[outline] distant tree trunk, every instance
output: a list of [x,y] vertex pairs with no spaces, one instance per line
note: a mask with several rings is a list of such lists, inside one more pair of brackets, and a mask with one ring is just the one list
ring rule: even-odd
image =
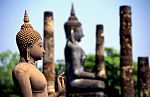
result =
[[104,61],[104,38],[103,25],[97,25],[96,28],[96,75],[99,77],[105,77],[106,75],[106,73]]
[[132,23],[131,22],[131,7],[129,6],[121,6],[120,9],[120,64],[121,80],[121,90],[122,96],[120,97],[134,97],[134,86],[133,73],[134,75],[133,67],[132,50],[132,44],[131,27]]
[[43,61],[43,72],[46,78],[48,85],[48,93],[52,93],[55,92],[55,76],[54,61],[54,26],[53,13],[51,12],[46,11],[48,12],[44,12],[44,45],[45,53]]

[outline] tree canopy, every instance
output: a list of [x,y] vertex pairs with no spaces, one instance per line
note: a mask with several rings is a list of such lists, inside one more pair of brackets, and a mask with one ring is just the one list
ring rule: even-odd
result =
[[18,62],[19,57],[17,53],[14,53],[9,50],[8,50],[6,51],[5,51],[1,53],[0,54],[0,85],[1,89],[0,87],[1,94],[0,92],[0,97],[19,97],[15,94],[17,94],[15,90],[15,88],[12,78],[12,70],[13,68]]

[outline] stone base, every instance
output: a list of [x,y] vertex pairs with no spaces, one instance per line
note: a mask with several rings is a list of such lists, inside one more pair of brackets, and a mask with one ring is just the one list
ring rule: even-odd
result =
[[105,97],[103,92],[83,92],[85,93],[81,92],[83,93],[68,93],[67,97]]
[[[67,91],[66,92],[66,97],[107,97],[105,91],[106,93],[105,89],[106,85],[106,81],[103,79],[98,79],[100,80],[96,79],[99,81],[98,85],[96,80],[95,84],[93,80],[84,80],[85,83],[83,84],[84,83],[80,84],[82,85],[78,84],[74,87],[72,87],[66,86]],[[89,85],[86,84],[91,84]],[[97,85],[99,86],[96,86]]]

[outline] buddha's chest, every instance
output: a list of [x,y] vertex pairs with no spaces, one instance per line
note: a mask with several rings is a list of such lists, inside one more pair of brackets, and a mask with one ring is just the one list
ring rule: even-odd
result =
[[43,74],[37,69],[34,69],[30,72],[31,76],[30,74],[30,79],[31,87],[33,92],[40,92],[45,91],[47,83],[47,82]]
[[79,59],[80,59],[81,63],[81,65],[84,60],[85,62],[86,55],[82,48],[77,48],[76,52]]

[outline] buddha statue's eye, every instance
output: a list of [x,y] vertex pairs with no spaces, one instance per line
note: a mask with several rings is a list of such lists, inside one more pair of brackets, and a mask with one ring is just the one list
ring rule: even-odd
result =
[[39,44],[40,47],[42,47],[42,44]]

